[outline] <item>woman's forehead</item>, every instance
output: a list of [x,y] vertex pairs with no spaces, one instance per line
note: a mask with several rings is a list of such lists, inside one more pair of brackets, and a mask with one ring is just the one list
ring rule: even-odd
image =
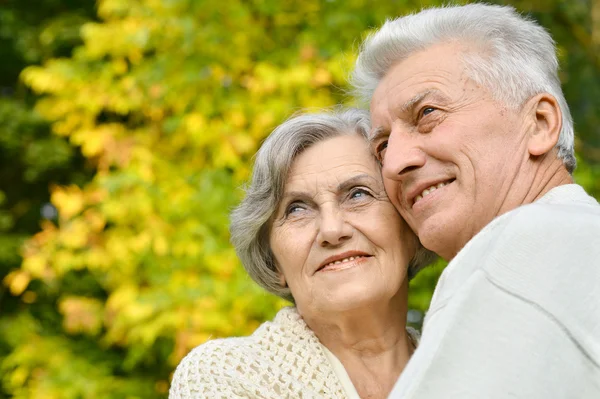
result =
[[367,141],[359,136],[340,136],[315,144],[298,155],[292,164],[286,182],[286,191],[292,190],[296,187],[316,185],[336,187],[344,181],[361,176],[369,176],[374,180],[380,180],[379,168],[369,149]]

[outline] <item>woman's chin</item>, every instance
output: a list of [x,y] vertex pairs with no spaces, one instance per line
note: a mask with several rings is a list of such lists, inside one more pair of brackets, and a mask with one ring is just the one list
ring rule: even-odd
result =
[[313,304],[315,308],[319,308],[320,312],[330,314],[338,312],[346,312],[375,306],[379,303],[383,304],[388,301],[394,294],[385,292],[379,287],[375,287],[371,285],[365,285],[364,283],[352,286],[345,284],[337,286],[333,289],[328,290],[325,295],[313,298]]

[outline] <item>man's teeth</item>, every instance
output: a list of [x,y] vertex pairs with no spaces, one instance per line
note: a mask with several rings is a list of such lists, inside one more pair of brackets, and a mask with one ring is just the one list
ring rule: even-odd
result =
[[344,258],[345,259],[335,261],[325,265],[324,267],[335,265],[343,263],[364,257],[365,256],[350,256],[352,257]]
[[416,196],[414,201],[415,203],[417,202],[431,193],[437,189],[438,189],[445,186],[450,183],[442,182],[432,186],[424,190],[423,190],[421,194]]

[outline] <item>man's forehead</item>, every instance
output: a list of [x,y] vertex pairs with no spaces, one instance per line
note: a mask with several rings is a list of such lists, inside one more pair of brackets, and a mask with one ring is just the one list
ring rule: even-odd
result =
[[[389,102],[393,100],[407,102],[412,97],[427,89],[419,86],[428,81],[438,81],[443,84],[455,84],[464,77],[465,65],[462,57],[466,50],[464,45],[453,43],[440,43],[416,52],[390,66],[385,74],[380,80],[373,93],[371,107],[376,106],[381,102]],[[441,58],[445,62],[440,62]]]
[[406,108],[418,100],[418,96],[429,89],[407,84],[403,84],[404,77],[400,68],[393,68],[381,80],[375,90],[372,97],[370,107],[372,119],[376,119],[379,116],[387,114],[391,108]]

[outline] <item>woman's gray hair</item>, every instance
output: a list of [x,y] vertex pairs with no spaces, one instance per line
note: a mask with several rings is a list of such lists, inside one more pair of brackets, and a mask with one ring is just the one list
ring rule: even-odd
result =
[[[268,291],[293,302],[293,297],[288,287],[281,287],[280,278],[269,243],[269,233],[270,221],[281,200],[289,171],[294,160],[299,154],[314,144],[337,136],[358,134],[364,138],[367,143],[370,126],[369,113],[363,110],[338,107],[329,112],[314,114],[303,114],[292,117],[277,127],[264,142],[256,154],[252,178],[246,189],[246,194],[240,205],[232,212],[230,229],[231,241],[241,262],[252,279]],[[431,261],[432,257],[428,251],[420,249],[409,266],[409,276],[414,276],[418,270]]]
[[496,100],[514,109],[536,94],[546,92],[555,97],[562,112],[562,127],[557,145],[558,156],[571,174],[577,165],[574,153],[574,133],[572,117],[558,78],[558,63],[553,39],[545,29],[532,20],[522,16],[512,7],[476,3],[467,5],[426,9],[418,13],[388,21],[378,30],[366,38],[362,45],[351,79],[355,94],[364,102],[369,102],[379,82],[391,68],[414,53],[436,44],[447,42],[458,42],[475,47],[479,51],[463,53],[463,59],[470,77],[477,83],[488,88]]

